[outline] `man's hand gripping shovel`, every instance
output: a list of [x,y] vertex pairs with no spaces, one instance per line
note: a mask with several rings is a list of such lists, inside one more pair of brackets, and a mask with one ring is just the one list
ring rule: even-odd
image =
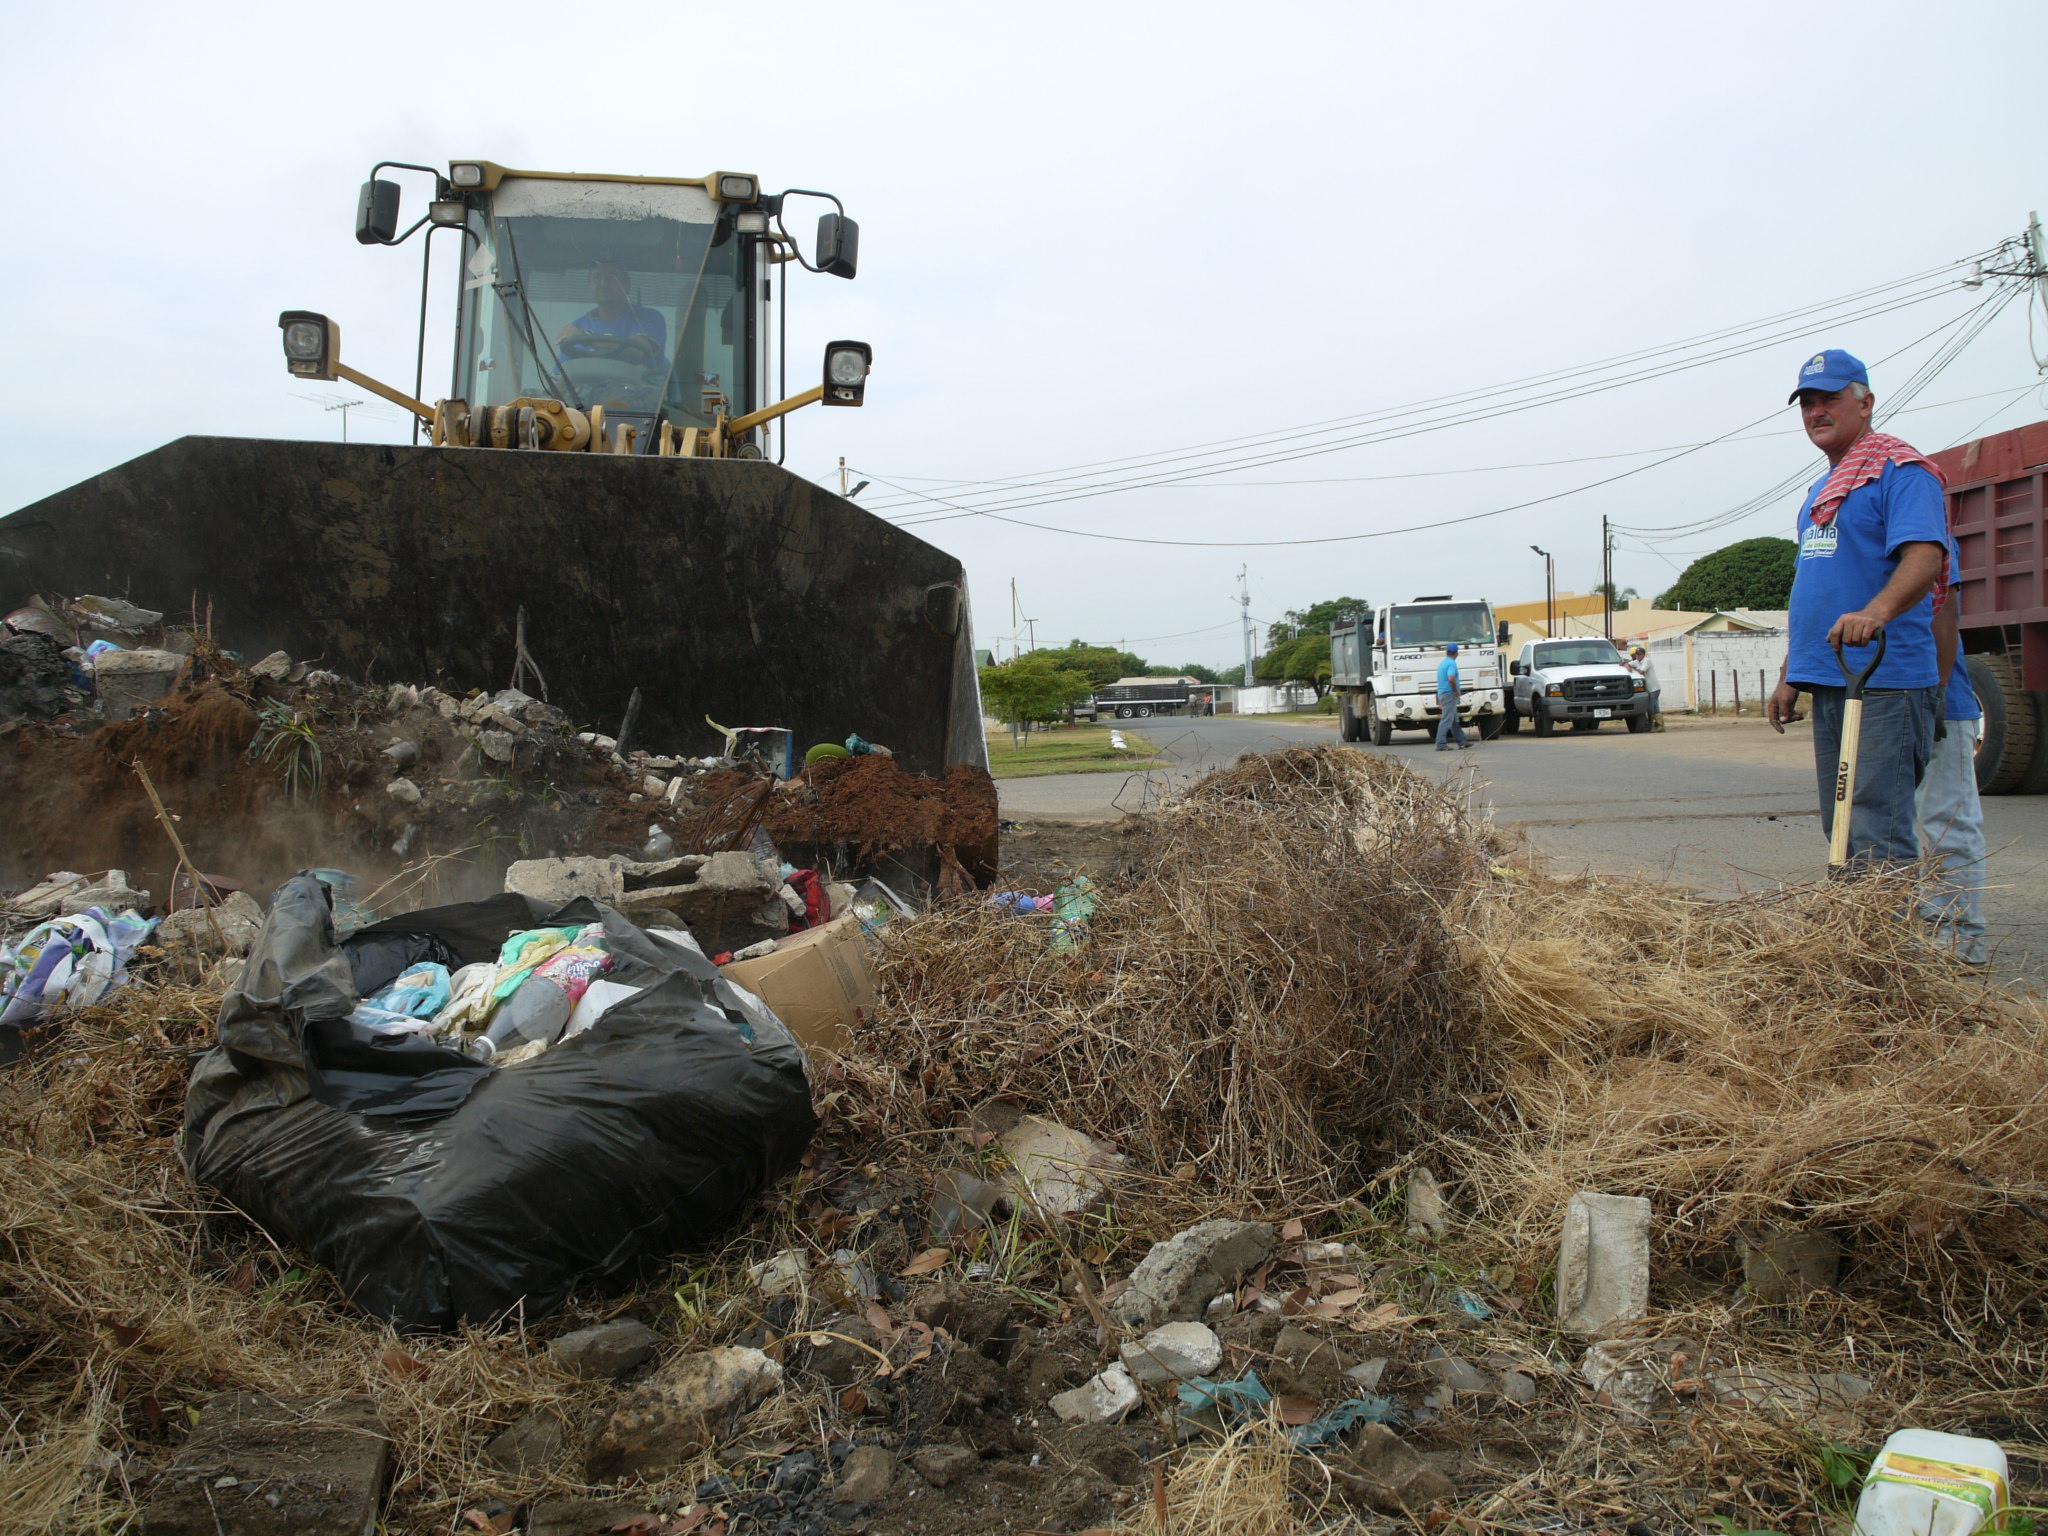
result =
[[1831,869],[1847,865],[1863,710],[1863,695],[1866,684],[1882,662],[1886,646],[1885,632],[1881,627],[1873,632],[1874,655],[1860,673],[1852,674],[1839,640],[1833,646],[1844,680],[1846,692],[1840,737],[1840,755],[1834,789],[1829,856]]

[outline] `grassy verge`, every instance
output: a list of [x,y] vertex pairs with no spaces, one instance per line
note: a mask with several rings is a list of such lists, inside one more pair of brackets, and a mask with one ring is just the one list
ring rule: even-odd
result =
[[[1030,734],[1020,749],[1007,730],[988,735],[991,775],[1000,779],[1075,773],[1116,771],[1157,758],[1158,748],[1144,736],[1125,728],[1102,725],[1079,725]],[[1128,750],[1118,751],[1111,745],[1111,730],[1119,730]]]
[[1281,722],[1294,723],[1315,723],[1336,724],[1338,717],[1334,712],[1327,713],[1313,710],[1266,714],[1220,717],[1235,719],[1252,724]]

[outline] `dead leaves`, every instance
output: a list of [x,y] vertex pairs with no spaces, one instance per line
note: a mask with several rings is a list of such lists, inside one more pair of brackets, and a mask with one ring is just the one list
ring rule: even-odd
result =
[[924,1250],[912,1259],[898,1274],[898,1278],[909,1279],[918,1278],[935,1273],[946,1265],[952,1257],[951,1249],[943,1247],[935,1247]]

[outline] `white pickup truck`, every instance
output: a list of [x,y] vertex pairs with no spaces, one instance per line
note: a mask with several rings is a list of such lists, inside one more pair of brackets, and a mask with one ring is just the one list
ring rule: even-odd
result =
[[1512,703],[1505,729],[1514,732],[1522,718],[1529,719],[1537,736],[1548,736],[1559,722],[1568,722],[1575,732],[1592,732],[1609,720],[1624,720],[1630,733],[1640,733],[1650,726],[1650,702],[1644,679],[1628,667],[1612,642],[1602,638],[1564,638],[1530,641],[1511,667]]

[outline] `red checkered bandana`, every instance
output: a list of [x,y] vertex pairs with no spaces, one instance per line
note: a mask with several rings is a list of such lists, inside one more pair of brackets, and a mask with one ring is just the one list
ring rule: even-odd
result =
[[[1930,471],[1945,488],[1945,475],[1935,462],[1899,438],[1872,431],[1860,438],[1831,472],[1817,496],[1810,515],[1813,526],[1824,527],[1831,522],[1850,493],[1878,479],[1888,464],[1916,464]],[[1942,565],[1932,590],[1935,611],[1939,611],[1945,603],[1952,578],[1945,546]]]

